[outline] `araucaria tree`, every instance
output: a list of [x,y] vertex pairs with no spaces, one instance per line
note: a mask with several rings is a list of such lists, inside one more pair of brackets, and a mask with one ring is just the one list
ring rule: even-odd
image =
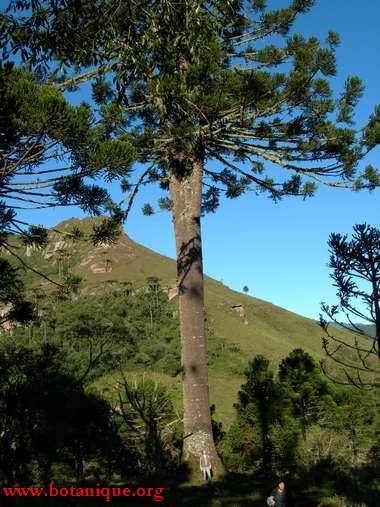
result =
[[[134,149],[129,141],[102,139],[91,110],[85,103],[75,107],[68,103],[63,94],[56,86],[39,83],[36,77],[26,70],[0,63],[0,251],[16,258],[26,267],[31,269],[20,256],[15,235],[21,236],[23,243],[31,247],[45,246],[48,240],[47,229],[20,220],[17,215],[20,210],[51,209],[58,207],[78,205],[85,212],[93,214],[104,214],[107,210],[115,220],[105,220],[95,225],[92,236],[94,242],[112,239],[119,231],[117,206],[113,204],[106,189],[94,183],[97,179],[118,177],[128,171],[134,158]],[[33,315],[33,305],[24,300],[23,287],[15,267],[5,258],[0,261],[0,304],[3,305],[0,326],[16,321],[27,322]],[[73,281],[72,277],[66,279],[66,290]],[[56,282],[62,289],[63,284]],[[75,231],[70,235],[75,236]]]
[[[380,370],[379,366],[380,356],[380,230],[367,224],[354,225],[352,237],[338,233],[331,233],[328,243],[330,254],[329,266],[332,270],[331,277],[337,290],[338,304],[329,306],[325,303],[322,304],[323,315],[321,315],[320,322],[325,334],[323,344],[326,354],[343,368],[347,382],[363,388],[380,387]],[[345,340],[337,335],[330,323],[350,331],[357,337],[353,340]]]
[[89,80],[93,80],[93,97],[99,104],[104,124],[103,137],[130,139],[138,153],[137,160],[147,164],[133,188],[130,180],[124,182],[124,189],[132,189],[126,215],[140,186],[156,182],[171,195],[160,204],[172,210],[176,241],[181,328],[184,405],[184,457],[196,473],[201,449],[208,448],[217,472],[224,471],[213,444],[210,419],[205,336],[201,230],[202,211],[215,211],[221,197],[235,198],[247,191],[264,192],[276,200],[288,195],[305,197],[313,194],[317,182],[335,186],[374,187],[380,183],[379,173],[370,166],[358,173],[358,162],[380,142],[380,108],[376,109],[366,125],[357,132],[352,127],[353,110],[363,90],[360,79],[349,77],[339,98],[334,101],[327,77],[335,74],[334,48],[338,42],[337,34],[329,33],[325,44],[290,32],[296,17],[312,8],[313,0],[293,0],[286,9],[268,10],[263,0],[185,0],[131,0],[127,2],[112,0],[50,0],[12,0],[2,19],[1,38],[6,59],[17,53],[36,70],[39,76],[63,88],[73,87]]

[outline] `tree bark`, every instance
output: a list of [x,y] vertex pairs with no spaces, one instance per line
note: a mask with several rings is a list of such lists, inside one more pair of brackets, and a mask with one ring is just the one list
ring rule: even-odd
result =
[[375,314],[375,349],[377,353],[377,357],[379,362],[380,362],[380,309],[378,288],[377,283],[377,279],[375,278],[376,274],[373,278],[375,280],[372,282],[373,290],[373,295]]
[[206,449],[210,457],[214,474],[219,475],[225,474],[225,470],[216,450],[213,438],[210,411],[204,314],[204,296],[201,233],[200,219],[201,211],[203,161],[200,156],[195,155],[190,157],[184,157],[182,162],[177,160],[171,170],[170,191],[173,204],[173,220],[175,232],[177,263],[177,276],[181,337],[181,362],[183,379],[184,435],[183,451],[184,461],[190,466],[190,480],[196,481],[201,479],[199,460],[202,450]]

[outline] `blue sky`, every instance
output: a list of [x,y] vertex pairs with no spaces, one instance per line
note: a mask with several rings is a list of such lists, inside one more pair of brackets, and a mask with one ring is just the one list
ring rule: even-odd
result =
[[[208,215],[202,221],[205,272],[239,292],[244,285],[248,286],[252,295],[311,318],[318,318],[321,300],[334,303],[335,292],[329,279],[327,241],[330,232],[349,233],[355,223],[367,222],[380,228],[379,205],[379,191],[355,193],[347,190],[319,188],[316,196],[307,200],[288,198],[277,204],[264,196],[257,197],[250,193],[238,199],[223,201],[217,213]],[[379,69],[380,35],[378,24],[380,17],[380,2],[376,0],[363,0],[360,4],[355,0],[318,0],[316,5],[308,15],[300,17],[294,29],[306,35],[315,35],[323,39],[329,30],[340,32],[341,44],[337,51],[338,72],[333,81],[336,92],[340,90],[347,75],[358,75],[363,78],[366,88],[365,94],[359,105],[357,119],[359,125],[363,124],[376,103],[380,103],[379,84],[380,73]],[[144,203],[154,201],[158,194],[155,190],[143,189],[128,220],[126,231],[131,238],[160,253],[174,257],[175,251],[173,228],[170,215],[163,212],[148,218],[142,215],[141,208]],[[33,215],[33,221],[48,225],[54,225],[64,218],[80,215],[74,209]],[[379,149],[366,160],[378,167],[380,163]],[[284,1],[276,0],[272,5],[286,5]]]

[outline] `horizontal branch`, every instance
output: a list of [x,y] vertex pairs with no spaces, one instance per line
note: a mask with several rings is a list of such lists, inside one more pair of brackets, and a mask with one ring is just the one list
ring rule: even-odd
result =
[[97,77],[111,70],[112,68],[112,64],[107,64],[95,69],[91,70],[84,73],[71,76],[64,81],[60,82],[55,81],[51,81],[47,83],[53,85],[58,88],[61,89],[69,88],[88,81]]

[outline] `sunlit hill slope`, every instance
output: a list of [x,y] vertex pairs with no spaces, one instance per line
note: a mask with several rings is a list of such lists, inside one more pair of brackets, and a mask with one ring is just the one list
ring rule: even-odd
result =
[[[211,402],[216,405],[217,417],[226,422],[230,421],[237,392],[243,378],[243,373],[248,361],[257,354],[263,354],[277,363],[295,348],[301,347],[317,360],[322,359],[324,354],[321,345],[322,330],[316,321],[308,319],[262,300],[233,291],[216,280],[206,277],[205,282],[205,295],[209,334],[208,352],[214,355],[210,370],[210,384]],[[135,288],[144,287],[147,277],[158,277],[175,306],[177,301],[175,288],[176,270],[174,260],[156,253],[135,242],[123,233],[116,243],[94,247],[91,242],[71,240],[69,235],[61,234],[52,230],[49,234],[49,242],[47,248],[20,247],[20,252],[27,263],[54,279],[62,270],[67,269],[83,278],[81,294],[97,293],[115,284],[130,282]],[[74,226],[88,232],[94,219],[77,220],[73,219],[60,223],[54,228],[65,233],[70,231]],[[180,398],[180,377],[171,378],[159,373],[149,373],[167,384],[176,399]],[[27,273],[26,278],[27,286],[42,285],[49,291],[49,282],[44,281],[32,273]]]

